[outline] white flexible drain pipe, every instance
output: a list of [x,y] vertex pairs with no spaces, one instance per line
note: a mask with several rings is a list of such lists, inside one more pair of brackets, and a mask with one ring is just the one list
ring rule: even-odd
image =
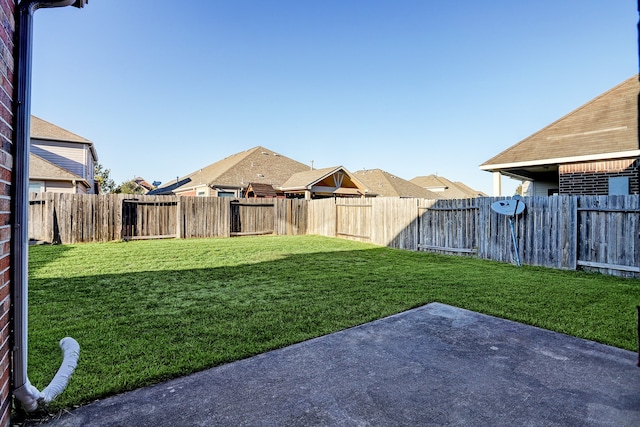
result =
[[63,360],[61,365],[50,384],[41,392],[35,387],[27,379],[23,386],[14,391],[14,396],[19,399],[23,406],[28,411],[35,411],[41,403],[47,404],[54,400],[66,387],[71,376],[76,368],[80,350],[79,345],[76,340],[70,337],[65,337],[60,342],[60,347],[63,353]]
[[39,404],[50,402],[64,390],[76,366],[79,355],[79,344],[72,338],[65,338],[60,341],[60,346],[63,352],[63,362],[50,384],[41,392],[30,384],[27,375],[27,366],[28,250],[28,209],[30,122],[32,38],[33,34],[33,13],[40,8],[62,7],[72,5],[81,9],[89,0],[22,0],[18,6],[18,33],[16,71],[14,177],[12,199],[12,210],[13,214],[11,248],[12,262],[11,267],[12,271],[13,339],[13,369],[12,374],[14,395],[28,411],[36,410]]

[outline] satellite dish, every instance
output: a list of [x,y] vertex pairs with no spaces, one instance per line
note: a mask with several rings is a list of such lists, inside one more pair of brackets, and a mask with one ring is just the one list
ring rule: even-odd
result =
[[519,268],[521,265],[519,254],[519,250],[512,218],[522,213],[526,207],[521,196],[515,195],[511,199],[498,201],[491,204],[491,209],[501,215],[508,216],[509,223],[511,230],[511,234],[517,264]]
[[502,215],[513,216],[519,215],[523,212],[525,208],[525,204],[522,200],[521,196],[514,196],[512,199],[506,200],[497,201],[491,204],[491,209],[497,213]]

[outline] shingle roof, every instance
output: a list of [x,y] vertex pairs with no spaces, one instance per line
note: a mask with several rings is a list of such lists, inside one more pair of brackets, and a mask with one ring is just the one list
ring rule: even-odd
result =
[[74,181],[81,182],[88,186],[87,181],[83,178],[64,169],[34,154],[30,154],[29,173],[29,178],[35,180],[66,181]]
[[33,139],[65,142],[83,144],[89,147],[95,161],[98,161],[98,157],[96,149],[92,141],[85,138],[37,117],[32,115],[31,114],[30,125],[30,138]]
[[539,165],[556,163],[552,159],[564,159],[574,157],[592,156],[606,158],[608,153],[622,153],[638,150],[638,95],[640,91],[639,75],[636,75],[598,96],[580,107],[485,162],[480,167],[485,170],[493,170],[521,164]]
[[427,189],[440,188],[445,189],[450,186],[452,182],[447,179],[443,177],[440,177],[434,174],[426,176],[419,176],[412,179],[409,181],[419,186]]
[[[278,186],[285,182],[292,174],[310,169],[308,166],[260,146],[257,146],[249,150],[237,153],[219,161],[197,170],[178,180],[187,182],[181,186],[173,189],[179,192],[204,184],[212,186],[245,188],[249,182],[256,183],[263,183]],[[176,179],[164,184],[161,189],[171,186],[175,186]]]
[[31,118],[30,133],[30,137],[37,139],[53,140],[69,142],[75,142],[87,144],[92,144],[92,142],[85,138],[32,115]]
[[354,172],[354,175],[368,187],[372,193],[380,196],[393,197],[410,197],[432,199],[440,199],[439,195],[411,182],[398,177],[380,169],[373,169],[371,170],[362,170]]
[[465,198],[482,197],[488,197],[488,195],[481,191],[476,190],[463,183],[459,181],[454,182],[454,184],[457,188],[459,190],[466,194]]
[[247,188],[247,192],[252,191],[256,197],[277,197],[278,193],[273,187],[273,186],[269,184],[255,183],[249,183]]
[[334,184],[330,177],[340,172],[344,174],[342,180],[339,191],[334,191],[334,194],[363,194],[370,191],[367,186],[342,166],[336,166],[327,168],[308,170],[293,175],[279,188],[283,191],[290,192],[305,190],[312,190],[314,186],[323,186],[332,187]]
[[341,167],[328,167],[330,168],[312,169],[308,169],[294,174],[280,186],[284,190],[305,188],[309,188],[316,182],[338,170]]
[[446,199],[459,199],[481,197],[486,197],[486,194],[480,191],[475,190],[461,182],[454,182],[444,177],[432,174],[427,176],[421,176],[411,179],[410,182],[425,188],[430,189],[441,198]]

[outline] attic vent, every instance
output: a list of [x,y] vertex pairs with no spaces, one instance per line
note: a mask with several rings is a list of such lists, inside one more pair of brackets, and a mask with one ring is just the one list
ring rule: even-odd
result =
[[262,178],[265,176],[262,174],[257,174],[258,177]]
[[263,155],[267,155],[270,153],[266,152],[263,151],[262,153]]
[[277,157],[281,156],[280,155],[276,153],[272,154]]

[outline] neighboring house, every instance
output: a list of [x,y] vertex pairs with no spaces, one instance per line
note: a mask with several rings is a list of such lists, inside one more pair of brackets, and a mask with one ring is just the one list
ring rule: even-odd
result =
[[494,194],[500,195],[500,176],[505,175],[517,179],[530,181],[529,195],[576,194],[596,195],[619,194],[636,194],[640,192],[638,174],[638,160],[640,155],[638,133],[638,107],[640,87],[638,74],[592,100],[482,164],[481,169],[494,173]]
[[34,116],[31,117],[30,148],[29,188],[33,192],[51,192],[85,194],[97,194],[97,185],[94,179],[94,166],[98,159],[94,144],[89,140]]
[[296,173],[309,170],[310,167],[260,146],[238,153],[189,174],[184,177],[171,181],[152,191],[148,194],[172,194],[189,196],[244,197],[249,183],[256,184],[267,184],[277,187],[281,185]]
[[461,182],[453,182],[446,178],[432,174],[427,176],[421,176],[411,179],[410,182],[434,193],[441,199],[460,199],[482,197],[486,197],[487,195],[480,191],[475,190]]
[[353,175],[356,177],[369,188],[371,193],[367,196],[398,197],[435,199],[440,199],[439,195],[411,182],[398,177],[380,169],[372,169],[370,170],[362,170],[354,172]]
[[364,197],[371,191],[362,182],[349,172],[342,166],[319,169],[313,169],[297,173],[291,176],[279,189],[285,193],[288,198],[304,198],[308,200],[313,199],[333,197]]
[[30,154],[29,175],[29,191],[37,193],[48,192],[91,194],[92,190],[87,180],[62,168],[32,153]]

